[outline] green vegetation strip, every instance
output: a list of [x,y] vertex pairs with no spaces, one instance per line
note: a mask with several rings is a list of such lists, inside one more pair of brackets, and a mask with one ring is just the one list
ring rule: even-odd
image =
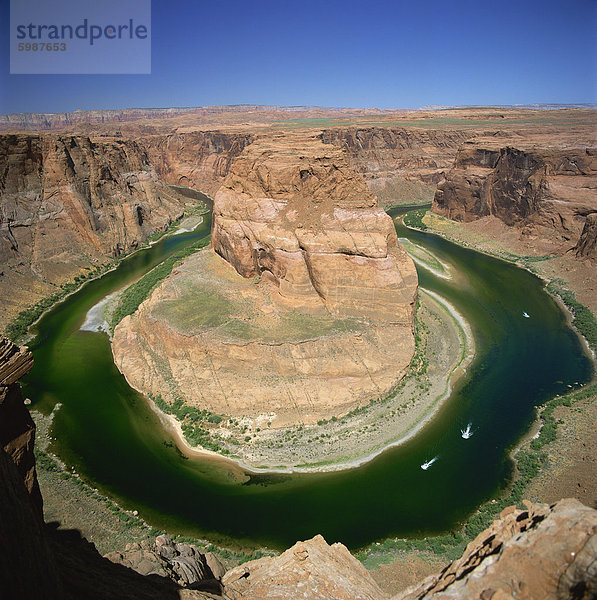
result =
[[34,449],[36,469],[50,473],[55,473],[57,477],[68,482],[81,490],[98,502],[105,505],[108,509],[114,513],[123,526],[130,528],[136,527],[142,530],[147,530],[148,534],[154,537],[160,534],[160,530],[153,528],[148,525],[139,517],[124,510],[110,499],[102,495],[81,480],[77,475],[65,470],[63,466],[51,455],[37,448]]
[[228,455],[231,452],[226,448],[221,447],[219,436],[212,434],[209,429],[223,420],[222,416],[213,413],[205,409],[201,409],[185,404],[183,400],[179,396],[171,405],[167,402],[159,395],[148,394],[150,399],[162,412],[172,415],[181,423],[181,428],[186,441],[193,446],[200,446],[206,449],[218,452],[224,455]]
[[551,293],[560,297],[571,313],[573,317],[573,326],[584,336],[592,350],[597,353],[597,320],[590,310],[585,306],[576,300],[575,294],[566,288],[563,280],[559,279],[555,279],[548,284],[547,288]]
[[172,272],[173,268],[185,258],[196,252],[210,243],[210,236],[199,240],[193,244],[176,252],[145,275],[138,281],[127,288],[122,294],[115,310],[110,324],[113,331],[117,324],[125,317],[134,313],[155,287]]
[[[29,327],[42,316],[45,311],[65,298],[70,294],[79,289],[85,282],[100,276],[115,267],[131,253],[124,253],[116,258],[105,263],[91,267],[85,267],[85,272],[74,277],[73,281],[61,284],[59,290],[49,296],[43,298],[33,305],[21,311],[13,321],[7,325],[4,335],[15,343],[22,343],[27,335]],[[169,225],[166,229],[155,231],[144,240],[146,244],[153,243],[177,229],[180,221],[187,216],[204,214],[207,210],[205,202],[200,203],[184,213],[182,217]]]
[[427,212],[427,208],[411,211],[406,214],[403,219],[404,224],[408,226],[423,230],[427,230],[427,226],[423,222],[423,218]]
[[62,300],[71,293],[80,288],[82,284],[89,280],[99,276],[117,265],[120,258],[103,265],[99,265],[93,268],[87,267],[87,272],[76,276],[73,281],[62,284],[59,290],[53,294],[42,299],[32,306],[19,312],[18,316],[6,327],[5,334],[9,339],[15,343],[19,343],[23,341],[27,335],[29,327],[48,309],[55,304]]

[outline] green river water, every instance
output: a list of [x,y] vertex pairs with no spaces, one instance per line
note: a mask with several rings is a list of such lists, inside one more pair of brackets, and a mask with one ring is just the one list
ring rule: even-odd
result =
[[[467,318],[475,336],[477,356],[435,419],[410,442],[388,451],[361,468],[340,472],[292,475],[253,475],[242,485],[227,476],[226,469],[208,462],[183,458],[142,397],[131,389],[114,366],[107,334],[79,330],[88,310],[106,295],[138,278],[173,252],[209,233],[209,218],[196,231],[169,237],[121,262],[117,269],[90,283],[49,312],[34,328],[35,339],[30,345],[35,357],[34,367],[23,383],[34,408],[48,415],[58,401],[63,406],[55,413],[53,450],[91,484],[117,500],[124,508],[135,509],[150,523],[171,532],[206,538],[218,544],[251,547],[263,545],[280,549],[321,532],[329,542],[340,541],[353,549],[390,536],[418,536],[452,530],[483,502],[509,484],[513,468],[507,452],[528,429],[534,418],[534,407],[592,378],[592,366],[575,334],[567,325],[565,315],[535,276],[515,266],[460,247],[432,234],[412,231],[397,224],[398,234],[427,249],[459,274],[448,281],[419,268],[420,285],[445,297]],[[471,422],[474,436],[463,441],[459,430]],[[419,465],[434,455],[440,458],[425,472]]]

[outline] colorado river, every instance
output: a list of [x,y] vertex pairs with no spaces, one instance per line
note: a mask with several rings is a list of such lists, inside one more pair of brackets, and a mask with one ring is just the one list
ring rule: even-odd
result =
[[[92,306],[137,278],[177,250],[208,234],[211,222],[208,218],[194,231],[169,237],[123,261],[115,270],[90,283],[49,312],[35,327],[36,338],[31,344],[36,365],[23,382],[34,408],[48,415],[58,401],[63,405],[55,415],[53,451],[94,486],[115,498],[124,508],[135,509],[150,523],[166,530],[206,538],[216,543],[283,548],[321,532],[329,542],[340,541],[353,548],[390,536],[418,536],[450,530],[510,481],[512,466],[507,452],[527,430],[533,420],[535,406],[590,379],[593,369],[575,333],[567,326],[566,317],[535,276],[512,265],[460,247],[432,234],[411,231],[397,224],[398,234],[419,246],[450,268],[451,278],[439,277],[417,266],[421,286],[445,298],[466,318],[475,336],[477,355],[437,416],[412,440],[388,451],[363,467],[341,472],[292,475],[253,475],[243,483],[224,466],[183,457],[142,397],[131,389],[114,365],[106,333],[79,330]],[[460,430],[472,422],[474,436],[464,441]],[[436,455],[439,459],[425,472],[419,466]]]

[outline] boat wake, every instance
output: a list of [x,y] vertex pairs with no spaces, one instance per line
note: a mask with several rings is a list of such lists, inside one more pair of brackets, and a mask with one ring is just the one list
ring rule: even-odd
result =
[[473,434],[472,428],[472,424],[470,422],[465,429],[461,429],[461,437],[464,439],[469,439]]

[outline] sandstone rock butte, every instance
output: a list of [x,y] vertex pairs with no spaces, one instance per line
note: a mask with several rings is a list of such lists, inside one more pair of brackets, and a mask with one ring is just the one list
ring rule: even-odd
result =
[[177,395],[190,404],[231,416],[265,417],[272,426],[305,423],[341,415],[371,399],[385,396],[402,378],[414,352],[413,322],[417,283],[415,265],[398,243],[392,219],[384,212],[349,164],[344,150],[321,142],[316,136],[278,136],[253,142],[239,155],[215,197],[212,242],[216,256],[204,252],[188,260],[172,274],[132,316],[127,318],[115,329],[113,347],[117,365],[134,387],[172,401]]
[[365,318],[373,322],[394,323],[408,326],[412,324],[416,277],[413,263],[399,245],[392,220],[378,205],[362,178],[354,173],[341,149],[321,142],[315,137],[290,139],[282,135],[277,138],[258,141],[249,146],[238,159],[215,198],[212,238],[213,249],[224,258],[244,277],[261,276],[273,282],[277,289],[276,301],[295,310],[346,317]]

